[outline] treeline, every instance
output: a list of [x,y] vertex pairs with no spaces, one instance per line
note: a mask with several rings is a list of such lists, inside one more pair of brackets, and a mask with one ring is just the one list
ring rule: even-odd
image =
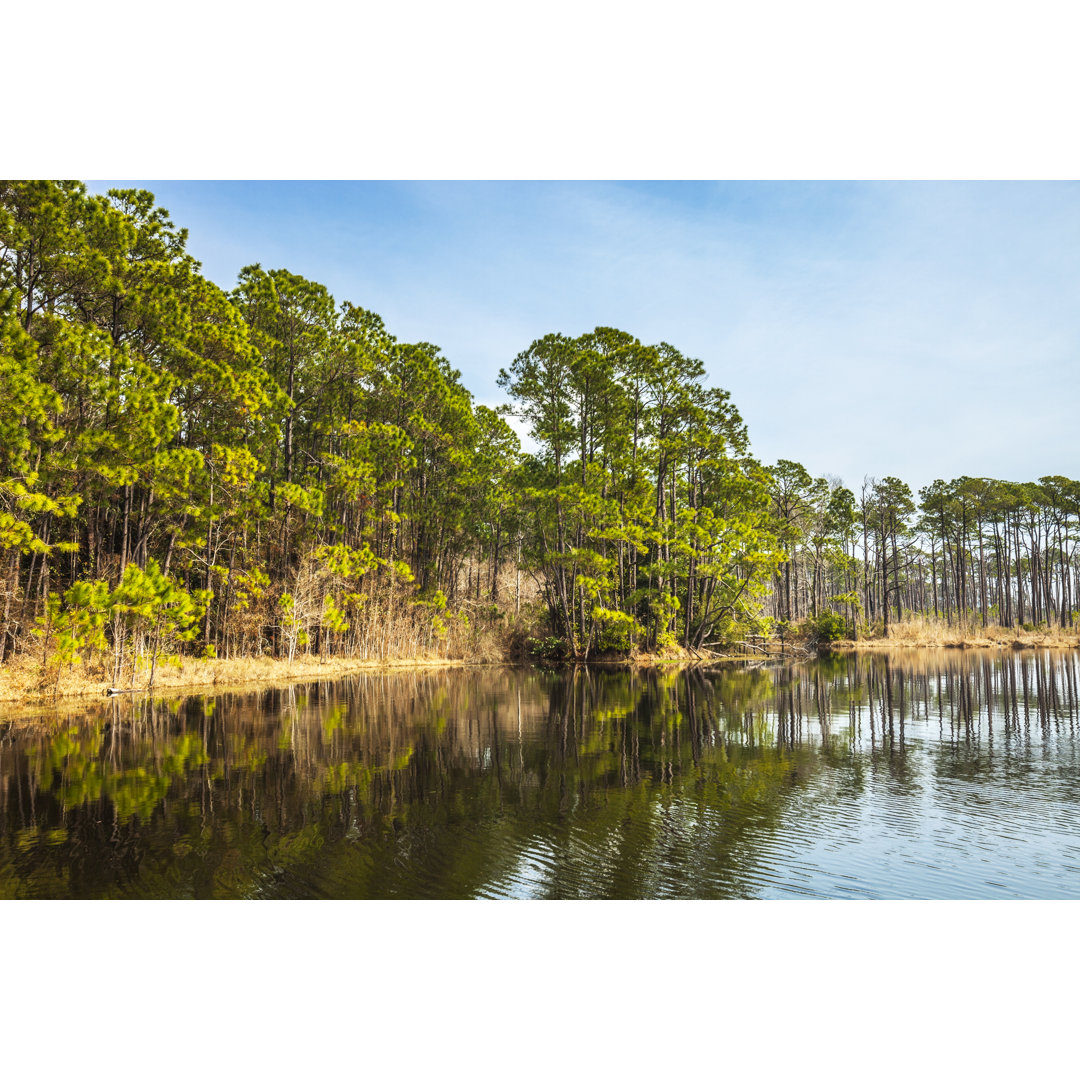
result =
[[294,655],[299,648],[374,656],[422,654],[467,625],[463,602],[496,595],[499,569],[514,555],[505,537],[515,529],[506,480],[519,461],[519,440],[501,415],[475,403],[436,346],[398,342],[376,315],[348,302],[337,304],[323,286],[284,271],[245,267],[231,295],[204,278],[186,248],[186,235],[146,191],[119,191],[92,197],[79,182],[3,182],[0,196],[0,658],[17,648],[61,649],[65,661],[109,649],[116,678],[151,668],[159,653],[183,649],[205,655]]
[[666,344],[645,346],[625,332],[601,329],[576,340],[551,334],[518,356],[501,378],[538,445],[527,455],[501,412],[477,405],[435,346],[398,342],[377,316],[288,271],[246,267],[229,295],[203,277],[186,248],[186,235],[146,191],[117,191],[94,197],[79,183],[9,182],[0,186],[0,352],[3,380],[0,500],[1,654],[33,647],[63,663],[108,653],[114,680],[153,668],[159,656],[180,650],[211,656],[344,652],[362,656],[417,655],[522,615],[522,596],[542,598],[532,654],[587,657],[599,650],[709,645],[760,627],[761,602],[780,555],[769,515],[767,475],[749,455],[746,429],[724,391],[705,388],[703,366]]
[[793,621],[810,618],[825,636],[889,633],[890,626],[913,615],[934,618],[954,627],[1071,628],[1077,621],[1077,539],[1080,535],[1080,482],[1058,475],[1024,483],[968,477],[936,481],[915,494],[898,478],[865,479],[857,495],[838,482],[812,478],[800,464],[782,460],[771,470],[772,506],[785,550],[785,561],[774,583],[769,609],[774,618]]
[[746,428],[725,392],[704,387],[702,365],[666,344],[649,348],[620,331],[599,329],[576,340],[549,334],[519,356],[499,378],[538,442],[539,452],[530,462],[522,506],[528,515],[528,564],[538,568],[559,654],[679,644],[691,650],[779,634],[800,623],[819,639],[888,635],[895,624],[916,617],[933,618],[950,627],[1071,628],[1076,624],[1080,483],[1057,475],[1026,483],[967,477],[936,481],[915,495],[899,478],[864,479],[857,494],[836,479],[814,478],[803,465],[786,459],[765,467],[750,456]]
[[534,656],[575,657],[678,645],[694,652],[749,639],[810,617],[825,636],[882,631],[909,612],[933,613],[952,621],[1073,625],[1078,485],[1061,477],[1022,485],[964,478],[913,494],[896,478],[865,482],[858,495],[787,460],[767,468],[751,457],[747,429],[725,391],[706,386],[703,365],[667,343],[648,345],[618,329],[599,328],[576,339],[555,333],[533,342],[499,374],[513,411],[528,425],[536,447],[526,454],[502,411],[478,405],[435,345],[399,342],[378,316],[289,271],[246,266],[230,294],[204,278],[186,248],[187,233],[143,190],[93,196],[78,182],[0,182],[0,659],[33,649],[55,670],[97,657],[116,681],[150,672],[164,654],[294,657],[299,651],[381,658],[472,652],[512,623]]

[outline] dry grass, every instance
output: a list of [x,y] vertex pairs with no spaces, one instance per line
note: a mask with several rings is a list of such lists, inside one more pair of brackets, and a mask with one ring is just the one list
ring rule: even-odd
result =
[[[239,687],[244,685],[341,677],[356,672],[465,666],[466,660],[434,657],[378,660],[367,660],[342,657],[325,658],[303,655],[290,662],[267,657],[246,659],[203,659],[183,658],[178,665],[159,664],[155,680],[155,692],[204,687]],[[53,696],[53,673],[46,677],[40,662],[22,654],[0,666],[0,703],[25,704],[51,700]],[[85,671],[77,666],[74,670],[62,672],[57,697],[103,696],[110,685],[110,680],[104,671]],[[135,682],[137,690],[146,686],[146,674]]]
[[978,624],[950,626],[941,620],[914,617],[889,626],[889,637],[877,637],[833,642],[830,647],[834,651],[913,647],[920,648],[1080,648],[1080,632],[1078,628],[1064,629],[1059,627],[1028,630],[991,625],[985,628]]

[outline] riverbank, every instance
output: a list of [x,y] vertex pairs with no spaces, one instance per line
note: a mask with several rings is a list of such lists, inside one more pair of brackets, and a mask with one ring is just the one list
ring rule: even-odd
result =
[[[238,688],[263,684],[332,679],[363,672],[422,670],[462,667],[481,661],[437,658],[372,660],[337,657],[302,656],[290,661],[270,658],[212,659],[183,658],[178,665],[159,665],[155,678],[154,693],[229,687]],[[63,672],[56,694],[51,684],[43,687],[42,663],[22,654],[0,666],[0,705],[18,706],[39,704],[62,699],[103,697],[111,686],[107,677],[96,672],[88,673],[78,668]],[[136,680],[136,692],[142,692],[147,680],[145,674]]]
[[751,646],[735,646],[736,651],[724,653],[708,649],[703,650],[687,649],[677,645],[666,646],[655,652],[637,651],[629,654],[619,653],[595,654],[587,659],[535,660],[526,661],[536,666],[557,669],[580,666],[601,669],[640,671],[655,669],[664,671],[723,666],[736,667],[760,663],[767,660],[799,659],[814,654],[805,644],[788,642],[786,650],[782,650],[781,643],[777,640]]
[[[191,690],[249,687],[345,677],[350,674],[455,668],[490,663],[488,659],[411,658],[378,660],[303,655],[291,661],[270,658],[212,659],[182,658],[178,664],[160,664],[155,677],[154,693],[175,693]],[[977,628],[950,627],[929,622],[896,624],[887,636],[819,643],[819,651],[838,653],[907,649],[993,649],[1080,648],[1080,634],[1076,628],[1028,630],[997,627]],[[86,672],[79,667],[63,673],[54,693],[55,672],[47,679],[40,661],[22,653],[0,665],[0,706],[31,706],[58,700],[84,699],[105,696],[112,683],[101,671]],[[743,651],[724,654],[708,650],[701,652],[671,645],[654,653],[637,652],[630,656],[598,656],[589,660],[588,666],[631,669],[733,666],[806,657],[813,648],[807,640],[798,637],[789,639],[784,649],[776,639]],[[136,692],[144,692],[146,674],[136,680]],[[566,660],[551,666],[565,666]]]
[[[341,678],[352,674],[446,669],[502,663],[521,663],[509,657],[498,661],[486,656],[450,659],[437,657],[372,660],[341,657],[328,658],[302,654],[291,661],[266,657],[231,659],[181,658],[178,664],[159,663],[152,692],[173,694],[204,689],[242,689],[270,684]],[[54,692],[55,667],[47,677],[41,662],[26,654],[19,654],[0,665],[0,707],[36,706],[54,701],[105,697],[113,684],[102,670],[87,671],[80,667],[63,671]],[[738,664],[762,658],[762,653],[724,656],[720,654],[691,652],[678,646],[668,646],[654,653],[639,652],[629,656],[599,656],[588,661],[589,666],[638,669],[707,666],[724,663]],[[144,694],[148,675],[142,672],[135,682],[134,692]],[[530,661],[541,666],[564,667],[571,661]],[[116,688],[128,696],[132,686],[127,682]],[[774,656],[780,656],[778,643]]]
[[889,636],[835,641],[822,646],[833,652],[844,652],[883,649],[926,648],[947,648],[970,649],[990,648],[1019,649],[1044,648],[1080,648],[1080,633],[1077,628],[1045,628],[1029,630],[996,626],[980,627],[949,626],[928,620],[901,623],[891,627]]

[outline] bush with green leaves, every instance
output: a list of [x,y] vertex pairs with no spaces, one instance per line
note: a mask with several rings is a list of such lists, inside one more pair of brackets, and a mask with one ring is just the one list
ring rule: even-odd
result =
[[814,617],[809,617],[805,622],[812,641],[826,643],[841,640],[848,636],[848,629],[846,621],[838,614],[832,611],[827,610]]
[[212,594],[204,589],[189,592],[162,571],[156,560],[149,559],[144,569],[133,563],[127,564],[120,582],[111,595],[114,659],[114,681],[118,682],[125,668],[130,666],[132,684],[139,669],[149,667],[148,687],[152,687],[159,658],[172,652],[180,643],[194,640]]
[[526,648],[530,657],[535,660],[561,661],[567,659],[570,653],[569,647],[566,641],[556,636],[548,636],[541,638],[527,638],[526,643]]
[[109,650],[108,630],[112,638],[112,679],[115,686],[128,670],[133,684],[139,671],[149,669],[149,686],[153,685],[158,660],[185,642],[194,640],[211,594],[198,590],[189,592],[162,571],[152,558],[143,569],[133,563],[128,564],[115,590],[110,591],[105,580],[76,581],[62,594],[50,593],[35,633],[42,642],[43,662],[48,672],[55,665],[54,694],[58,689],[62,672],[83,661],[89,664]]
[[58,693],[61,675],[65,668],[69,670],[82,661],[89,661],[98,653],[104,653],[108,646],[105,633],[112,607],[112,599],[106,582],[98,580],[93,582],[77,581],[61,595],[51,592],[47,599],[44,615],[37,620],[38,628],[34,633],[42,639],[46,670],[55,665],[56,670],[52,693]]

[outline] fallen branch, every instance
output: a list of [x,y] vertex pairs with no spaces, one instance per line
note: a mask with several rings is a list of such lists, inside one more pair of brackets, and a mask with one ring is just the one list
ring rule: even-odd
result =
[[[744,641],[742,642],[735,642],[734,645],[740,647],[757,651],[767,655],[769,651],[767,646],[758,646]],[[721,642],[710,642],[708,643],[704,643],[703,647],[714,645],[721,645],[725,643]]]

